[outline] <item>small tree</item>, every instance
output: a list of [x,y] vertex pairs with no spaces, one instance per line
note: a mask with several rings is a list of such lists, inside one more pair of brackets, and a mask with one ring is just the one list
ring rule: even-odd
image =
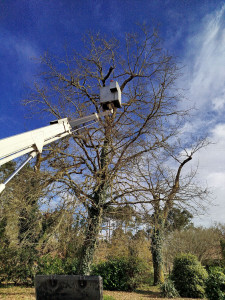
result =
[[207,145],[207,143],[204,139],[192,144],[192,149],[186,150],[182,148],[179,141],[169,145],[169,143],[164,143],[164,148],[159,151],[158,155],[151,156],[137,161],[137,169],[135,173],[136,177],[133,181],[139,186],[139,194],[137,191],[136,197],[139,201],[143,200],[143,206],[145,213],[145,222],[149,229],[151,240],[151,249],[153,261],[154,273],[154,284],[162,283],[164,280],[164,266],[163,249],[165,233],[169,228],[169,223],[171,220],[171,214],[176,207],[182,208],[188,205],[190,210],[193,200],[198,200],[203,206],[203,201],[206,200],[207,190],[202,188],[195,183],[194,180],[196,173],[192,170],[189,172],[183,173],[186,166],[192,159],[196,152]]
[[[37,245],[41,234],[42,214],[40,210],[40,198],[45,195],[45,187],[42,174],[40,173],[35,173],[31,165],[27,165],[8,185],[0,197],[0,246],[0,276],[3,276],[7,280],[20,284],[19,283],[31,284],[33,282],[34,272],[34,263],[37,258]],[[16,162],[8,162],[0,168],[0,174],[3,178],[8,176],[16,166]]]

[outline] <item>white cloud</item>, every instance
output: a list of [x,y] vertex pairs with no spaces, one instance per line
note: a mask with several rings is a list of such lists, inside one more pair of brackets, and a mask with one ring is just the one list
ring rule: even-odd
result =
[[214,127],[210,133],[210,140],[214,142],[207,147],[201,150],[194,156],[191,162],[193,168],[198,165],[198,174],[197,179],[203,186],[207,184],[212,193],[212,204],[208,206],[205,216],[197,217],[195,219],[195,224],[209,226],[215,222],[219,222],[224,223],[225,215],[225,124],[219,124]]
[[24,38],[17,36],[14,35],[7,31],[3,31],[1,35],[1,41],[2,49],[9,50],[15,50],[17,55],[20,60],[25,59],[37,56],[37,51],[34,46],[29,41]]
[[213,109],[219,113],[223,110],[224,110],[225,100],[225,92],[223,92],[221,97],[215,97],[212,101]]
[[225,145],[225,124],[218,124],[212,129],[212,133],[214,137],[216,140],[217,143],[218,141],[221,145],[222,143],[224,147]]

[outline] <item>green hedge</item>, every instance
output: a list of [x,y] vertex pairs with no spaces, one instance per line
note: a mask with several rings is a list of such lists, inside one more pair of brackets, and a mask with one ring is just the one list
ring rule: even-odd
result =
[[52,257],[48,253],[48,255],[42,257],[38,259],[37,266],[36,274],[43,274],[48,275],[57,274],[61,275],[72,274],[76,274],[77,264],[78,266],[78,261],[75,257],[75,259],[68,258],[64,259],[57,257]]
[[114,258],[107,261],[94,266],[92,271],[92,275],[100,275],[103,279],[103,287],[108,290],[127,291],[132,291],[136,289],[141,282],[143,274],[145,270],[145,267],[142,261],[136,258],[128,258],[123,257],[119,258]]
[[[77,274],[76,269],[77,271],[78,260],[69,258],[65,259],[58,257],[53,257],[49,254],[38,258],[35,249],[24,248],[16,249],[7,248],[7,251],[0,250],[0,281],[7,283],[8,282],[18,285],[33,285],[35,274],[44,274],[48,275],[55,274]],[[137,288],[143,280],[146,275],[147,266],[140,260],[136,258],[127,258],[124,257],[118,258],[111,259],[106,262],[94,266],[92,275],[102,275],[104,288],[111,290],[131,291]]]
[[53,257],[49,254],[44,256],[40,258],[37,258],[36,252],[28,247],[26,248],[15,249],[11,248],[7,248],[7,251],[3,251],[6,249],[0,249],[0,282],[12,282],[17,285],[33,285],[34,281],[35,274],[44,274],[48,275],[55,274],[76,274],[77,265],[78,263],[77,259],[72,259],[70,258],[64,259],[57,257]]
[[3,249],[0,250],[0,282],[12,282],[17,285],[32,285],[34,280],[35,272],[35,262],[36,254],[34,250],[27,247],[26,249],[22,248],[19,249],[11,248]]

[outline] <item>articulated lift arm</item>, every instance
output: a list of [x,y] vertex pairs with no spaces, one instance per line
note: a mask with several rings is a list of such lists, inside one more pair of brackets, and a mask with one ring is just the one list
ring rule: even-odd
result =
[[5,188],[5,186],[19,171],[24,166],[33,158],[39,153],[41,153],[44,146],[64,137],[69,135],[73,132],[75,128],[79,128],[82,124],[86,124],[92,121],[98,121],[100,116],[105,116],[112,113],[111,107],[121,108],[121,91],[118,82],[111,81],[109,86],[100,88],[100,103],[103,108],[104,112],[98,114],[96,113],[85,117],[70,121],[66,118],[51,122],[51,125],[38,129],[24,133],[0,140],[0,166],[7,162],[19,157],[25,154],[29,154],[29,156],[15,171],[4,183],[0,184],[0,194]]
[[19,157],[25,154],[29,153],[29,157],[20,165],[10,177],[6,179],[4,183],[0,184],[0,193],[5,189],[5,185],[33,158],[39,153],[41,153],[44,146],[64,137],[70,135],[74,130],[74,128],[79,129],[79,126],[86,124],[92,121],[98,121],[100,116],[105,116],[113,112],[112,110],[108,110],[98,114],[97,113],[81,118],[70,121],[66,118],[51,122],[51,125],[34,130],[30,131],[7,138],[0,140],[0,166],[7,162]]

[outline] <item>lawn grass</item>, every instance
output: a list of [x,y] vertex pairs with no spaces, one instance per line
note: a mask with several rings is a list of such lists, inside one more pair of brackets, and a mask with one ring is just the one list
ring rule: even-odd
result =
[[[104,300],[151,300],[159,298],[161,298],[160,293],[158,287],[150,286],[144,286],[134,292],[127,292],[109,291],[105,291],[103,292],[104,296]],[[35,300],[35,289],[33,288],[9,286],[4,286],[0,287],[0,299],[15,300]],[[181,300],[185,298],[177,298],[177,300]],[[193,299],[187,298],[184,299],[187,300],[191,300]],[[164,298],[165,300],[169,300],[170,299]]]
[[104,295],[103,298],[103,300],[117,300],[111,296]]
[[35,300],[35,290],[34,288],[20,287],[9,286],[5,287],[0,287],[0,299],[15,300]]

